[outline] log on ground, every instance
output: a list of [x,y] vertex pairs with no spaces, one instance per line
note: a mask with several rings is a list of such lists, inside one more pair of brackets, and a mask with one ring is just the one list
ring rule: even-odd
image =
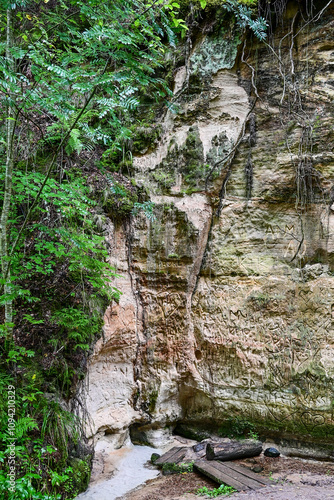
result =
[[235,441],[231,441],[229,442],[216,442],[208,443],[206,449],[206,458],[209,460],[216,460],[225,461],[246,458],[257,456],[261,454],[262,450],[262,442],[253,440]]

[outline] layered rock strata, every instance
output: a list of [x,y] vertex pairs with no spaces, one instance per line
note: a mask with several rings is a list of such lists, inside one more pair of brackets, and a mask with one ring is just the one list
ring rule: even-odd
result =
[[112,283],[122,291],[119,303],[111,305],[106,312],[103,338],[98,342],[90,362],[88,404],[92,425],[91,434],[106,435],[116,446],[121,446],[131,425],[140,426],[146,441],[154,445],[163,439],[178,421],[209,425],[217,424],[231,417],[243,417],[269,433],[330,442],[334,427],[334,184],[334,117],[333,113],[334,81],[334,5],[314,12],[312,23],[295,3],[290,3],[285,16],[267,45],[250,39],[243,41],[217,25],[213,32],[199,37],[187,64],[175,71],[174,108],[165,113],[159,145],[134,159],[136,183],[148,187],[155,206],[155,221],[150,221],[142,214],[123,227],[109,226],[110,261],[120,276]]

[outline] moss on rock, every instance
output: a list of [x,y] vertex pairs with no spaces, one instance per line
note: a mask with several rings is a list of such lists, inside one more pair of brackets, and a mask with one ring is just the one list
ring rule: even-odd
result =
[[231,32],[225,28],[220,28],[218,32],[204,39],[199,49],[190,58],[192,74],[198,74],[203,77],[209,74],[214,74],[223,69],[231,69],[234,65],[237,56],[238,46],[241,40],[239,34],[235,34],[234,37],[231,37]]

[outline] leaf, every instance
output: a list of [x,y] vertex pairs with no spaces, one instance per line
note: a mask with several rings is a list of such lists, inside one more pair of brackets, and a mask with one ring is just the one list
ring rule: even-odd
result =
[[37,320],[33,318],[33,316],[26,314],[23,316],[23,320],[24,319],[30,323],[31,324],[43,324],[44,322],[44,320]]
[[83,148],[83,144],[80,139],[80,134],[81,134],[80,130],[76,129],[72,129],[70,133],[70,137],[68,141],[68,143],[65,149],[66,153],[70,154],[75,151],[79,154],[80,154]]

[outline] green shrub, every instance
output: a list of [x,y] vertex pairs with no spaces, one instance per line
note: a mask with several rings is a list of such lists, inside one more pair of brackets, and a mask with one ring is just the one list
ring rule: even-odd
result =
[[217,488],[209,489],[206,487],[199,488],[196,493],[198,495],[203,496],[205,495],[211,498],[217,497],[221,495],[230,495],[236,491],[233,487],[223,484]]
[[186,473],[193,472],[193,462],[189,462],[191,463],[177,463],[179,464],[171,463],[167,463],[163,464],[162,471],[166,473]]
[[246,419],[241,417],[235,416],[237,417],[231,417],[227,419],[219,429],[219,434],[224,437],[235,438],[243,438],[241,437],[247,438],[258,439],[258,435],[256,432],[256,428],[254,424]]

